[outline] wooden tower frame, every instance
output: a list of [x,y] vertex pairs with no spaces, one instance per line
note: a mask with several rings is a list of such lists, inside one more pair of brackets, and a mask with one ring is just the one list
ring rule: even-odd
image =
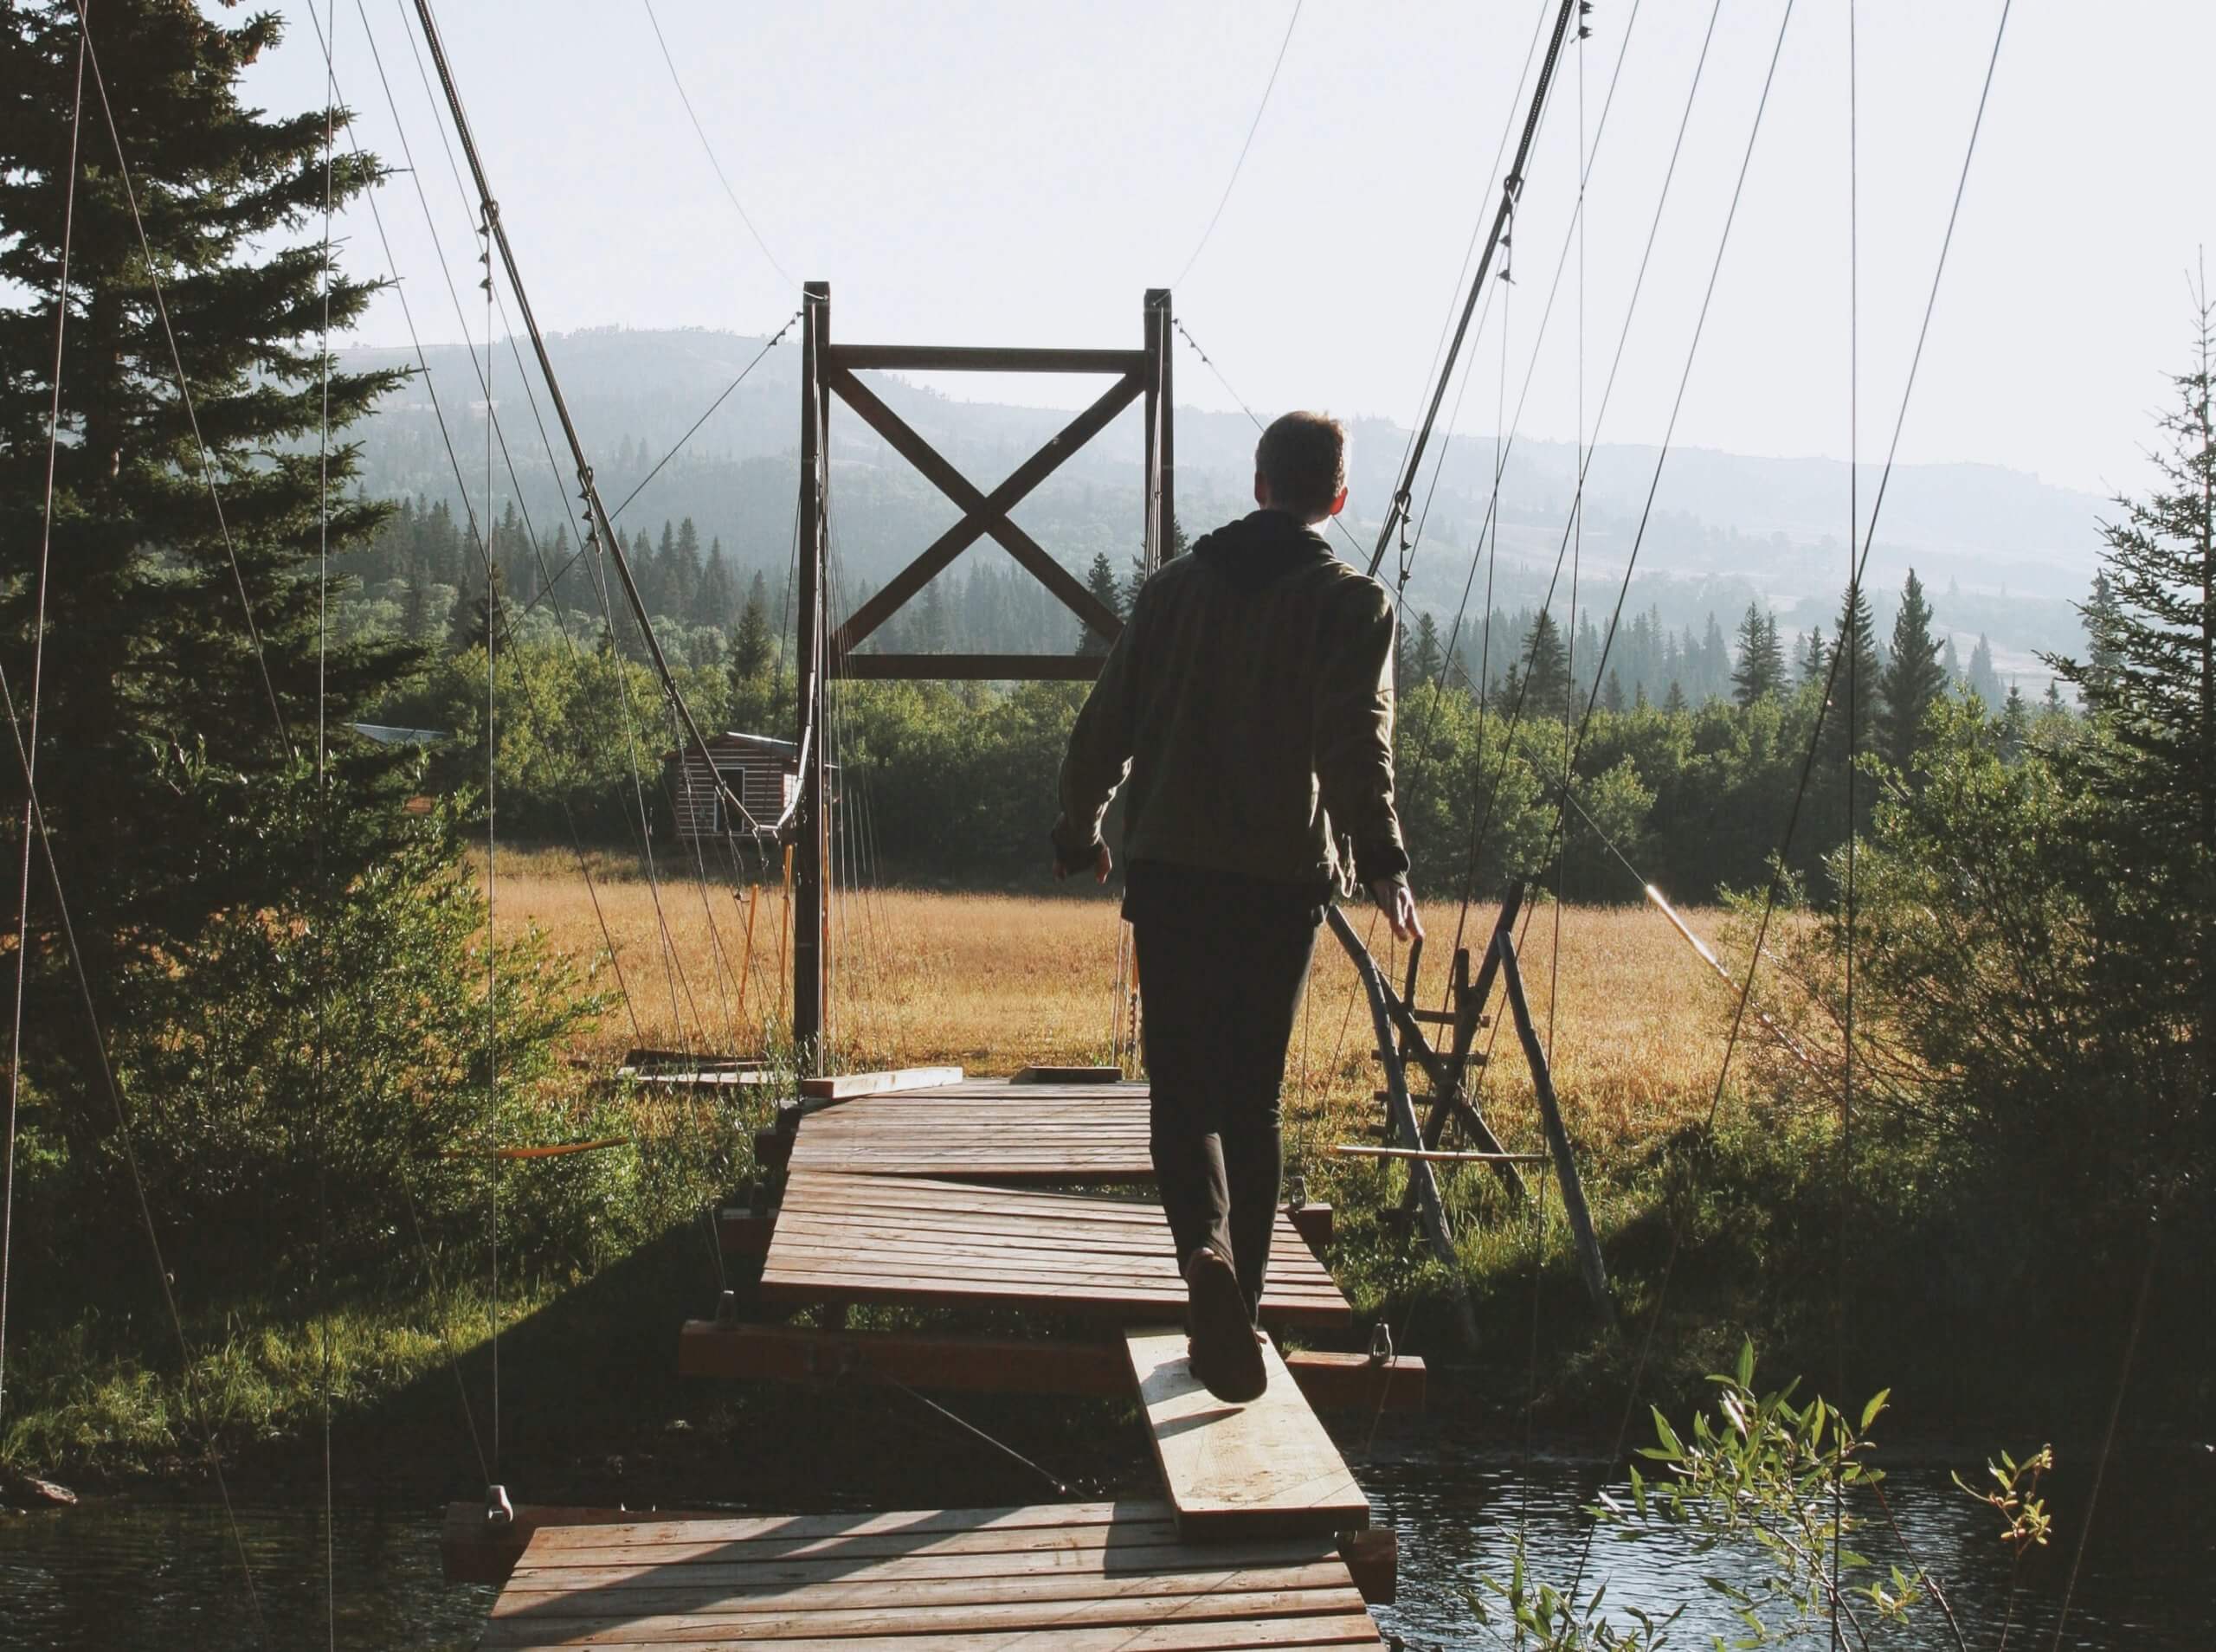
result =
[[[1113,639],[1122,621],[1009,517],[1013,508],[1137,400],[1144,402],[1144,569],[1151,574],[1170,553],[1174,513],[1171,312],[1168,289],[1146,291],[1138,349],[1022,349],[834,344],[828,282],[804,285],[801,372],[797,704],[801,749],[800,796],[794,819],[794,980],[792,1032],[801,1073],[820,1076],[828,983],[828,893],[823,878],[829,855],[823,723],[828,681],[836,675],[856,680],[1088,680],[1098,675],[1099,659],[1073,654],[866,654],[856,649],[978,538],[990,536],[1089,627]],[[1113,375],[1111,385],[996,487],[979,490],[856,376],[870,370]],[[963,511],[962,517],[852,614],[839,621],[828,610],[828,423],[834,395]]]

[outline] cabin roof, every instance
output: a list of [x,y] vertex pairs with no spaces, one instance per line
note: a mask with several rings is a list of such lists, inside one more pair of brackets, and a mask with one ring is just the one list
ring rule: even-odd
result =
[[[797,746],[792,742],[738,731],[726,731],[705,736],[705,742],[712,756],[734,755],[754,755],[778,758],[789,762],[797,761]],[[661,757],[664,762],[676,762],[681,755],[693,749],[688,744],[664,751]]]

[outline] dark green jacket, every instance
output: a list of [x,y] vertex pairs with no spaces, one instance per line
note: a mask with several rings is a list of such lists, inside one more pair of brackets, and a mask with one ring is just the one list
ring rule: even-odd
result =
[[[1129,861],[1160,861],[1318,889],[1401,877],[1408,865],[1395,809],[1393,755],[1395,614],[1384,587],[1337,559],[1320,535],[1283,513],[1260,511],[1211,533],[1146,582],[1073,729],[1060,777],[1055,849],[1064,866],[1077,868],[1093,858],[1105,809],[1119,787],[1124,790],[1124,852]],[[1349,866],[1340,839],[1352,839],[1354,865]]]

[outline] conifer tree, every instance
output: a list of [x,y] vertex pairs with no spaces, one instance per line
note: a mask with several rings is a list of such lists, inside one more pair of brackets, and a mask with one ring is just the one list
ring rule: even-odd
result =
[[2172,379],[2179,401],[2161,420],[2164,444],[2152,453],[2159,483],[2146,498],[2118,499],[2123,515],[2103,528],[2107,601],[2084,609],[2100,663],[2049,657],[2047,663],[2075,687],[2114,738],[2088,748],[2089,775],[2114,817],[2109,831],[2123,845],[2138,881],[2155,893],[2148,909],[2181,916],[2156,922],[2142,945],[2166,967],[2195,1034],[2203,1096],[2216,1090],[2216,425],[2211,399],[2216,393],[2216,310],[2204,295],[2197,311],[2194,363]]
[[1891,652],[1878,685],[1883,703],[1878,748],[1895,768],[1906,775],[1921,744],[1924,717],[1948,685],[1930,629],[1932,612],[1914,569],[1910,569],[1892,631]]
[[1607,673],[1603,691],[1603,706],[1610,715],[1621,715],[1626,710],[1625,696],[1617,672],[1612,667]]
[[1826,677],[1830,658],[1820,628],[1813,627],[1801,640],[1797,663],[1800,681],[1804,685],[1823,683]]
[[2000,740],[2001,754],[2005,760],[2013,762],[2021,757],[2028,744],[2032,724],[2030,709],[2015,684],[2012,682],[2006,696],[2000,721]]
[[735,606],[736,590],[718,537],[712,540],[702,571],[694,604],[697,622],[722,628],[731,623]]
[[1679,684],[1673,677],[1669,684],[1663,707],[1665,713],[1673,717],[1684,714],[1687,710],[1686,701]]
[[1962,684],[1963,676],[1958,652],[1951,632],[1942,642],[1939,656],[1939,663],[1946,689],[1950,691]]
[[[1111,612],[1121,612],[1123,589],[1106,552],[1097,552],[1089,569],[1086,584],[1091,595]],[[1083,657],[1105,657],[1113,640],[1093,628],[1091,625],[1081,622],[1075,652]]]
[[1981,633],[1971,657],[1967,674],[1968,685],[1984,703],[1989,710],[1998,710],[2003,697],[2003,691],[1994,665],[1989,640]]
[[689,623],[716,622],[698,609],[698,600],[703,567],[697,527],[689,516],[682,519],[664,568],[664,599],[667,614]]
[[[102,993],[129,959],[158,952],[217,910],[282,898],[277,884],[309,874],[309,845],[272,842],[249,853],[210,853],[233,813],[229,790],[287,768],[315,724],[319,680],[332,725],[358,717],[418,656],[399,640],[335,641],[317,669],[323,355],[325,110],[272,114],[240,99],[240,76],[284,37],[274,12],[238,16],[165,0],[99,0],[89,11],[106,101],[86,71],[73,203],[70,157],[83,22],[71,0],[42,0],[0,16],[0,646],[23,715],[42,548],[63,217],[72,215],[39,730],[39,785],[73,904],[83,967]],[[338,435],[329,453],[329,541],[340,583],[390,510],[356,496],[357,453]],[[329,427],[341,433],[403,381],[402,372],[334,370],[328,380]],[[392,755],[350,753],[332,772],[338,807],[357,810],[393,771]],[[356,159],[341,128],[331,167],[331,196],[340,212],[380,176],[377,162]],[[332,268],[327,292],[333,334],[356,324],[373,288]],[[171,357],[172,329],[207,453],[193,440]],[[151,254],[149,272],[116,154],[119,142]]]
[[1756,603],[1750,603],[1737,632],[1737,663],[1731,675],[1735,701],[1744,709],[1777,692],[1782,684],[1784,667],[1773,616],[1766,616]]
[[730,668],[735,689],[740,683],[751,683],[765,677],[770,668],[775,646],[769,614],[766,582],[762,571],[757,569],[750,584],[748,597],[736,627],[730,655]]
[[1435,618],[1428,610],[1420,615],[1415,634],[1406,650],[1406,672],[1408,688],[1412,690],[1427,686],[1439,678],[1444,662],[1444,656]]
[[1534,619],[1524,652],[1524,688],[1525,716],[1562,717],[1568,715],[1570,683],[1566,656],[1558,627],[1549,612],[1542,609]]

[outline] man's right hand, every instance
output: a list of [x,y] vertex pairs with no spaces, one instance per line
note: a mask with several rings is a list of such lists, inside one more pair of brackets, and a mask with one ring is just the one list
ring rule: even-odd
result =
[[1403,942],[1423,938],[1424,931],[1411,889],[1406,882],[1396,878],[1380,881],[1372,885],[1372,893],[1397,940]]

